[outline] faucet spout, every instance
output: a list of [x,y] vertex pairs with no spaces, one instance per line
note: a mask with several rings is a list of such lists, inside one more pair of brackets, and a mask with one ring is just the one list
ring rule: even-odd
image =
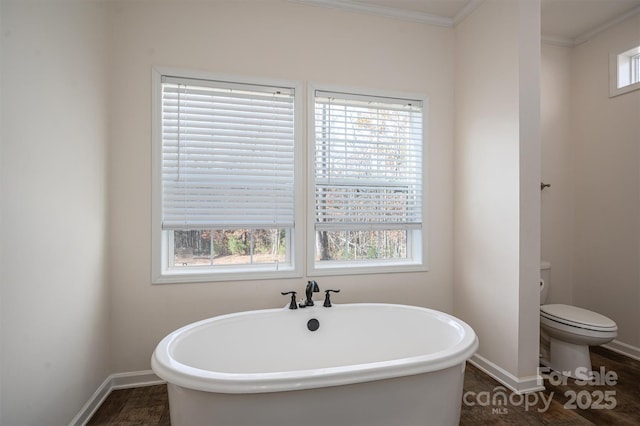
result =
[[310,282],[309,280],[305,290],[306,297],[305,306],[314,306],[314,303],[312,299],[312,294],[315,292],[319,292],[320,290],[318,285],[316,281],[315,280],[311,280]]

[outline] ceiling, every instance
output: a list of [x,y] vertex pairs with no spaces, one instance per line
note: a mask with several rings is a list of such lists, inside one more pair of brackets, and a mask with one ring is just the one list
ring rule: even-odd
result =
[[[590,36],[609,25],[635,13],[640,13],[640,0],[541,0],[541,28],[543,37],[559,44],[574,45],[587,40]],[[332,7],[336,7],[427,22],[438,25],[453,25],[462,19],[484,0],[306,0],[308,2]]]

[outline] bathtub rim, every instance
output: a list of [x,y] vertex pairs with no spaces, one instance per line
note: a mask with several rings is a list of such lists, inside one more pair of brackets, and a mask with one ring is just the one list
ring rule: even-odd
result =
[[462,320],[449,314],[428,308],[410,305],[379,303],[352,303],[350,304],[333,304],[341,309],[347,309],[352,306],[361,308],[376,307],[417,310],[454,324],[464,334],[461,340],[447,349],[429,354],[406,358],[344,366],[265,373],[228,373],[205,370],[189,366],[174,360],[170,354],[171,345],[177,340],[181,334],[213,322],[258,313],[275,313],[287,311],[288,307],[238,312],[216,316],[188,324],[172,332],[161,340],[151,356],[151,366],[154,373],[166,381],[182,387],[201,391],[233,394],[279,392],[336,386],[408,376],[446,369],[464,363],[477,351],[479,344],[474,330]]

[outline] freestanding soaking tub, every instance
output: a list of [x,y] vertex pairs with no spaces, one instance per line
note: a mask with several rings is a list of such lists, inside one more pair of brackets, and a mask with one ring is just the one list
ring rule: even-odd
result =
[[478,349],[476,334],[466,323],[450,315],[429,309],[404,305],[364,304],[338,304],[331,307],[315,306],[294,310],[286,308],[251,311],[219,316],[187,325],[166,336],[158,345],[151,359],[152,370],[168,383],[171,425],[260,426],[375,426],[458,425],[460,415],[465,362]]

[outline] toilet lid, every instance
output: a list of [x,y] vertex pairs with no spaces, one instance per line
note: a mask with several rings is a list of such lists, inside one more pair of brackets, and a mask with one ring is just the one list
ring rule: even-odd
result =
[[574,306],[561,304],[548,304],[540,306],[541,315],[549,319],[572,326],[600,331],[610,331],[617,330],[617,326],[614,321],[607,317],[598,313]]

